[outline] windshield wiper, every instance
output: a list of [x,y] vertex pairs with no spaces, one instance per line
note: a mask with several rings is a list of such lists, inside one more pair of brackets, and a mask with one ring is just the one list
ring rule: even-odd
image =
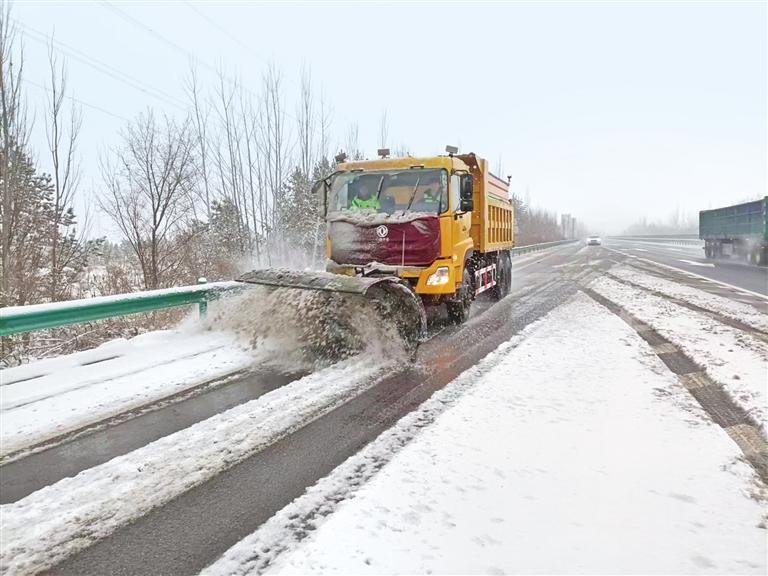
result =
[[382,189],[385,176],[382,176],[379,183],[377,190],[377,200],[379,200]]
[[412,204],[415,198],[415,194],[420,182],[420,177],[419,175],[415,184],[408,204],[406,209],[404,210],[403,214],[410,210]]

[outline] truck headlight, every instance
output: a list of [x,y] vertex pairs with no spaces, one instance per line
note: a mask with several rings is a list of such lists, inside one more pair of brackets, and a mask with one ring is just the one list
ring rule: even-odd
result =
[[426,286],[438,286],[443,285],[448,283],[449,279],[449,267],[439,267],[436,271],[429,276],[426,282]]

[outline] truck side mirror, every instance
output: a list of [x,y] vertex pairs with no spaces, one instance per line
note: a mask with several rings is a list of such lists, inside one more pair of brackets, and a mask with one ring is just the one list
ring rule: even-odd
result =
[[313,184],[312,189],[312,193],[315,197],[318,203],[319,210],[323,217],[327,216],[327,198],[328,186],[325,180],[318,180]]
[[460,177],[460,210],[464,212],[471,212],[473,209],[473,178],[471,174],[462,174]]

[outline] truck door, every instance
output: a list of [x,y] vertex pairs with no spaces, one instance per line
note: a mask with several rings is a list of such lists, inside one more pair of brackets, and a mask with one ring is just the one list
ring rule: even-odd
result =
[[452,241],[454,253],[457,257],[456,263],[459,270],[463,264],[463,257],[467,249],[471,247],[472,243],[471,236],[471,213],[459,213],[460,201],[460,180],[458,175],[452,174],[450,182],[450,208],[452,215]]

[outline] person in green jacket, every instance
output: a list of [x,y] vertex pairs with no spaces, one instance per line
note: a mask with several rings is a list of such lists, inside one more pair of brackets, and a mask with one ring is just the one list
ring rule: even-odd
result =
[[350,205],[350,209],[355,210],[361,210],[365,209],[376,210],[380,210],[381,204],[373,187],[368,183],[362,182],[358,185],[356,194]]
[[436,180],[429,183],[427,188],[423,193],[421,201],[423,209],[427,209],[429,211],[440,212],[441,196],[439,181]]

